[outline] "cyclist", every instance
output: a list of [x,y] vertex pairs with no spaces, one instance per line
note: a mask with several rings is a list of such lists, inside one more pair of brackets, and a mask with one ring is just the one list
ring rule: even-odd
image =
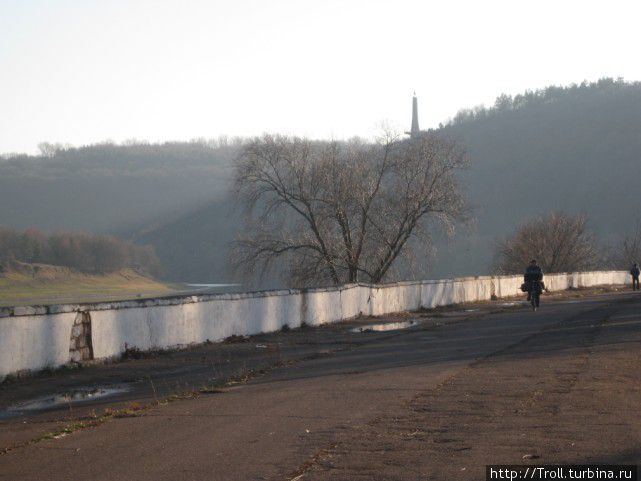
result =
[[636,264],[635,262],[631,268],[630,273],[632,277],[632,280],[633,290],[639,290],[639,276],[641,272],[637,263]]
[[527,286],[528,294],[528,299],[532,304],[533,310],[539,307],[541,293],[544,289],[543,278],[543,273],[537,262],[533,259],[525,270],[524,280]]

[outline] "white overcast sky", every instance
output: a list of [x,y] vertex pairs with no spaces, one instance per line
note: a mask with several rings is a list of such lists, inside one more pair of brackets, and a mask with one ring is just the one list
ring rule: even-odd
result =
[[277,132],[322,137],[372,136],[384,120],[400,128],[409,128],[412,91],[418,92],[421,128],[432,127],[454,115],[460,108],[492,103],[496,95],[611,76],[640,81],[641,6],[638,1],[484,1],[443,0],[439,1],[275,0],[67,0],[0,0],[0,152],[36,152],[39,141],[85,144],[110,139],[117,141],[134,138],[158,141]]

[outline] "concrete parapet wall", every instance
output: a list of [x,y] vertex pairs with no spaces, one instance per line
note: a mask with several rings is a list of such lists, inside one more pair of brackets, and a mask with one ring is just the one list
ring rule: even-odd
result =
[[[79,359],[107,359],[119,356],[129,348],[144,350],[175,348],[208,341],[219,341],[233,335],[241,336],[276,331],[285,326],[296,328],[303,324],[320,325],[350,319],[360,315],[382,315],[396,312],[449,305],[518,295],[523,276],[497,276],[405,282],[381,285],[353,284],[330,288],[266,291],[249,293],[185,296],[80,305],[61,305],[0,308],[0,379],[14,373],[58,367]],[[624,271],[598,271],[545,275],[545,281],[549,291],[601,285],[617,285],[630,283],[629,275]]]

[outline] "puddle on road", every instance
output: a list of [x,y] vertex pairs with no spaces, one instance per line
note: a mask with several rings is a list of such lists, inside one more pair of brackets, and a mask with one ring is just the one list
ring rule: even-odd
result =
[[132,387],[124,385],[115,385],[111,386],[79,388],[63,393],[58,393],[51,395],[41,397],[16,404],[0,412],[0,419],[19,415],[24,412],[30,412],[54,408],[61,406],[66,406],[89,402],[104,398],[129,391]]
[[406,329],[412,327],[421,323],[421,321],[415,320],[408,321],[395,322],[376,324],[365,325],[350,329],[350,332],[356,333],[369,332],[381,332],[399,330]]

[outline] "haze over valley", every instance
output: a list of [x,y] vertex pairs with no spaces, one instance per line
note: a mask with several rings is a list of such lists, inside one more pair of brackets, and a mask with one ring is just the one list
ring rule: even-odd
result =
[[[470,164],[460,175],[469,202],[471,223],[459,227],[453,239],[435,238],[433,253],[418,271],[408,272],[408,276],[433,278],[491,273],[495,241],[508,235],[521,223],[555,209],[588,215],[589,225],[603,245],[615,244],[631,233],[640,218],[636,204],[638,180],[641,170],[641,83],[605,78],[595,82],[532,90],[515,96],[499,95],[494,105],[461,110],[437,129],[439,133],[457,140],[468,152]],[[16,229],[38,228],[45,231],[68,230],[112,235],[140,244],[154,246],[163,268],[163,278],[173,281],[198,282],[228,282],[234,279],[228,261],[229,247],[243,225],[243,215],[231,192],[235,160],[247,139],[222,139],[159,143],[132,141],[122,144],[104,143],[78,147],[42,144],[42,155],[8,154],[0,161],[0,225]],[[430,108],[430,92],[419,95],[419,115]],[[282,285],[283,280],[268,278],[257,284],[263,287]],[[409,125],[410,101],[407,105]]]

